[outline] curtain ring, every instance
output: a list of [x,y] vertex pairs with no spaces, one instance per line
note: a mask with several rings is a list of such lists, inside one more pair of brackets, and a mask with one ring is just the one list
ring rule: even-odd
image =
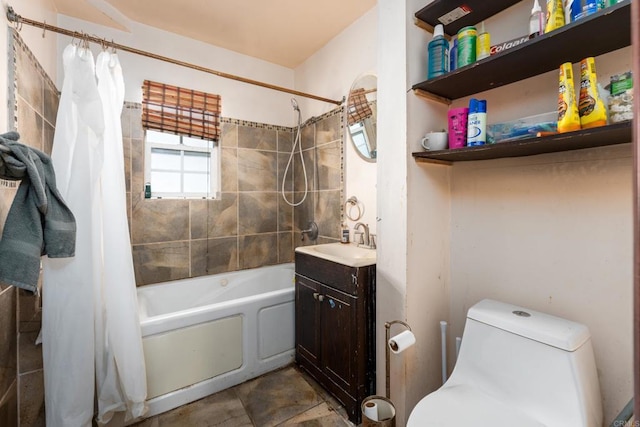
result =
[[46,20],[44,20],[43,32],[42,33],[42,38],[45,38],[46,32]]

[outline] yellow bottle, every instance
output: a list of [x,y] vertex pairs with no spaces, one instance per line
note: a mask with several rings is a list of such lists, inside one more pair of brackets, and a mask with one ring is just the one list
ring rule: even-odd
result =
[[546,15],[546,23],[544,31],[545,34],[548,33],[565,25],[565,20],[563,4],[563,0],[547,0]]
[[557,127],[559,133],[575,131],[580,129],[580,119],[575,95],[572,64],[571,62],[567,62],[560,65],[559,78],[558,109],[558,122]]
[[607,115],[604,103],[598,94],[596,70],[595,67],[595,61],[593,57],[589,57],[582,60],[580,64],[581,79],[579,101],[578,107],[580,118],[581,127],[584,128],[603,126],[607,124]]

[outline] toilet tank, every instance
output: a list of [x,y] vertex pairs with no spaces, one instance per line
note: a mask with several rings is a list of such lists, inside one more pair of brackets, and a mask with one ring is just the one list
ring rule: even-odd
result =
[[462,342],[455,368],[449,380],[444,387],[453,387],[460,384],[470,385],[512,407],[516,407],[546,426],[602,426],[602,406],[595,362],[589,331],[585,325],[521,307],[490,300],[483,300],[469,309]]

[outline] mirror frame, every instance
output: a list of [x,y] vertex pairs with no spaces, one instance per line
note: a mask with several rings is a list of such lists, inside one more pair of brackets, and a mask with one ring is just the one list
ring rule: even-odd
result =
[[[356,77],[350,88],[348,96],[346,100],[344,111],[345,116],[344,120],[346,131],[346,133],[351,142],[352,147],[359,157],[368,162],[373,163],[377,163],[377,107],[374,113],[374,122],[373,124],[375,133],[374,138],[376,150],[376,157],[368,157],[361,152],[356,146],[349,128],[350,128],[348,119],[349,117],[349,104],[353,91],[357,89],[363,88],[366,90],[373,90],[377,92],[377,75],[371,72],[365,72]],[[375,85],[373,88],[369,88],[359,83],[368,78],[372,78],[375,79]],[[377,99],[377,94],[376,95],[376,101]]]

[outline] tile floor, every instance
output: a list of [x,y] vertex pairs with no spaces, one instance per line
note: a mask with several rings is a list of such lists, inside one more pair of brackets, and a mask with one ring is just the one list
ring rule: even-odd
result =
[[207,427],[211,426],[228,427],[270,427],[281,426],[338,427],[355,426],[347,420],[345,410],[308,375],[292,365],[270,373],[181,407],[134,424],[135,427]]

